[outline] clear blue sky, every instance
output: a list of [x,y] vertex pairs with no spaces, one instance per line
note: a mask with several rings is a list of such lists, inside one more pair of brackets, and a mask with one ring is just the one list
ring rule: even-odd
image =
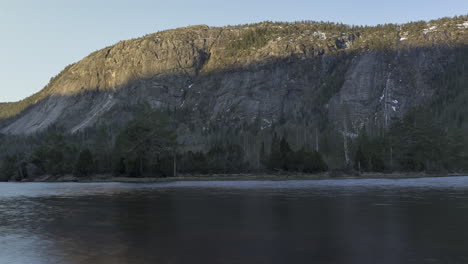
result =
[[156,31],[190,25],[203,24],[217,26],[257,22],[268,20],[278,21],[319,20],[356,24],[400,23],[418,20],[428,20],[448,16],[468,14],[468,0],[446,0],[442,1],[430,0],[390,0],[386,1],[370,0],[238,0],[199,0],[195,1],[165,0],[79,0],[75,1],[61,0],[0,0],[0,102],[19,100],[43,88],[52,76],[56,75],[67,65],[77,61],[94,51],[122,40],[141,36]]

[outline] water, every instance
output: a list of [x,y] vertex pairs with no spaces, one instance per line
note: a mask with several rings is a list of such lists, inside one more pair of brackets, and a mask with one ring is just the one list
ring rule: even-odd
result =
[[401,180],[344,180],[265,182],[188,182],[153,184],[130,184],[108,183],[85,184],[73,183],[0,183],[0,264],[107,263],[345,263],[468,263],[468,177],[446,178],[428,178]]

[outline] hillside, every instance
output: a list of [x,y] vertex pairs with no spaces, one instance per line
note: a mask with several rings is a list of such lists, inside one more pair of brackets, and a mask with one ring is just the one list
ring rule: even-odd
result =
[[266,22],[249,25],[222,27],[195,26],[159,32],[136,39],[124,41],[95,52],[78,62],[67,67],[40,92],[20,102],[0,104],[0,132],[7,135],[29,135],[46,131],[51,126],[64,128],[66,132],[74,134],[101,127],[113,127],[117,130],[134,118],[141,104],[165,112],[174,121],[177,140],[184,151],[206,151],[221,143],[239,146],[244,154],[242,159],[250,162],[251,167],[261,167],[260,149],[271,152],[270,144],[275,136],[285,137],[293,149],[316,149],[323,153],[329,163],[340,167],[347,158],[347,141],[356,143],[363,133],[372,137],[383,136],[395,122],[406,119],[409,114],[428,113],[438,127],[466,129],[468,125],[464,117],[468,107],[467,76],[468,16],[461,16],[424,22],[417,22],[400,25],[392,24],[369,27],[313,22],[280,23]]

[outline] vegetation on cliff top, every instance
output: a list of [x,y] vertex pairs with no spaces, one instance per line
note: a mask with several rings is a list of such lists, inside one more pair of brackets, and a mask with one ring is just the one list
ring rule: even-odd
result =
[[[374,27],[358,27],[329,23],[302,22],[298,23],[277,23],[267,22],[259,24],[210,29],[206,27],[195,27],[157,33],[135,40],[118,43],[119,49],[115,52],[112,47],[92,54],[84,61],[69,67],[52,80],[44,90],[20,102],[0,104],[0,118],[11,117],[26,109],[31,105],[52,95],[65,83],[75,81],[78,76],[92,77],[85,82],[102,90],[115,84],[94,74],[102,67],[105,71],[109,70],[106,60],[116,52],[129,52],[124,47],[140,52],[145,51],[148,40],[154,40],[162,46],[163,39],[190,41],[201,34],[205,37],[221,36],[210,44],[213,48],[211,56],[198,58],[189,63],[197,63],[200,72],[215,66],[230,67],[245,60],[254,61],[263,61],[270,56],[275,57],[318,56],[333,54],[344,59],[331,62],[333,71],[322,77],[321,85],[311,98],[310,105],[320,117],[315,133],[317,147],[306,144],[290,144],[288,132],[277,130],[276,125],[289,121],[282,117],[264,127],[261,120],[243,126],[250,133],[269,132],[273,137],[263,137],[260,148],[242,146],[229,138],[240,131],[227,131],[221,140],[212,140],[204,150],[187,150],[186,146],[176,144],[177,123],[185,123],[190,133],[201,124],[188,122],[191,117],[187,109],[165,109],[155,112],[144,106],[133,113],[134,120],[126,124],[110,124],[92,127],[69,135],[65,130],[53,126],[37,134],[26,136],[0,135],[0,178],[4,180],[30,179],[40,175],[57,175],[74,174],[82,176],[93,174],[112,174],[134,177],[158,177],[173,176],[176,172],[204,174],[273,171],[288,171],[312,173],[330,170],[391,172],[396,171],[425,171],[452,172],[467,171],[468,147],[468,99],[466,65],[468,55],[466,41],[467,16],[398,25],[381,25]],[[389,128],[369,133],[365,127],[353,137],[347,135],[347,131],[332,129],[324,106],[343,85],[346,67],[353,55],[360,51],[378,50],[385,54],[387,50],[412,48],[440,43],[445,46],[457,45],[458,49],[452,49],[454,59],[439,62],[433,67],[443,67],[444,71],[435,71],[427,85],[433,86],[435,93],[428,102],[412,110]],[[184,62],[178,61],[174,63],[186,75],[190,75],[189,68],[180,66]],[[138,77],[132,62],[125,61],[124,65],[130,65],[129,74]],[[300,69],[291,73],[291,78],[299,76],[307,69]],[[155,68],[145,73],[151,75],[162,69]],[[117,59],[125,59],[136,54],[130,53]],[[81,63],[92,65],[84,70]],[[180,50],[176,50],[176,58],[180,58]],[[213,128],[220,123],[212,123]],[[309,78],[318,77],[310,74]],[[78,83],[77,87],[85,87]]]
[[[384,50],[437,45],[467,45],[468,15],[435,20],[414,22],[400,25],[390,24],[371,26],[352,26],[327,22],[301,21],[291,23],[281,22],[265,22],[246,25],[222,27],[195,26],[159,32],[135,39],[120,42],[113,46],[94,52],[78,63],[68,66],[60,73],[41,91],[21,101],[12,103],[0,103],[0,119],[16,116],[30,106],[62,90],[73,82],[72,88],[67,88],[67,92],[79,92],[83,89],[113,89],[129,80],[176,72],[188,74],[245,66],[250,63],[260,63],[266,60],[287,58],[292,56],[307,57],[353,51]],[[104,76],[113,70],[106,59],[126,61],[126,68],[115,81],[110,82],[111,76]],[[185,58],[161,57],[157,54],[164,48],[176,49],[175,53],[181,56],[181,49],[188,49]],[[190,53],[197,41],[201,41],[202,58],[192,58],[188,60],[187,56],[196,56]],[[174,60],[170,63],[161,63],[165,60]],[[182,65],[181,61],[188,61],[188,65]],[[123,48],[121,54],[115,51]],[[114,53],[122,57],[112,57]]]

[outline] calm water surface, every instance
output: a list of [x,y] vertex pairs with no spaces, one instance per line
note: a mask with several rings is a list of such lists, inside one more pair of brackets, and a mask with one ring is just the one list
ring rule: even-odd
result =
[[102,183],[90,184],[68,183],[0,183],[0,264],[110,263],[330,263],[468,263],[468,177],[451,177],[396,180],[338,180],[271,182],[188,182],[153,184],[136,184]]

